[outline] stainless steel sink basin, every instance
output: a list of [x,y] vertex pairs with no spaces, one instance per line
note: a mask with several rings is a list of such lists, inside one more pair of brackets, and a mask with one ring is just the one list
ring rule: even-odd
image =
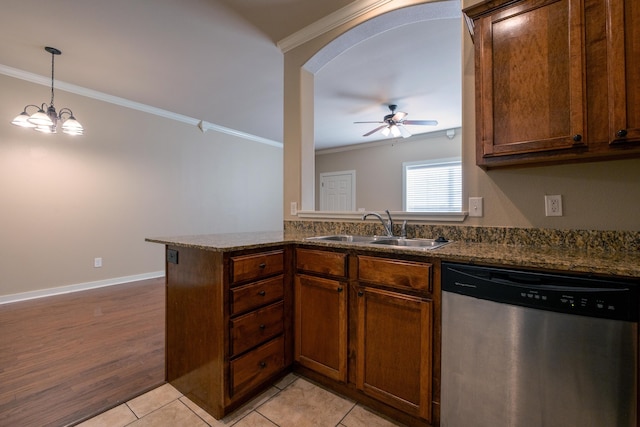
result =
[[338,235],[332,235],[312,237],[306,238],[305,240],[327,241],[350,242],[358,242],[362,243],[375,241],[379,237],[371,236],[350,235],[344,234]]
[[404,248],[412,248],[429,250],[436,249],[445,245],[450,242],[441,238],[437,239],[404,238],[385,236],[369,236],[342,234],[332,235],[310,237],[304,240],[333,242],[356,243],[382,245]]
[[434,239],[425,239],[390,238],[371,242],[372,244],[402,247],[422,248],[427,249],[436,249],[445,245],[450,242],[446,240]]

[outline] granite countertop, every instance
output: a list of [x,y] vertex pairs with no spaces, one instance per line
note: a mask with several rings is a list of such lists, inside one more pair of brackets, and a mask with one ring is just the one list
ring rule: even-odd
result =
[[190,247],[221,252],[266,247],[288,243],[303,243],[320,247],[334,247],[372,250],[382,253],[420,255],[427,257],[457,262],[497,265],[599,274],[626,277],[640,278],[640,256],[639,252],[605,251],[592,251],[567,248],[544,247],[482,243],[452,242],[438,249],[385,247],[364,243],[325,241],[308,241],[305,237],[312,237],[309,233],[273,231],[275,232],[255,232],[150,238],[145,241],[176,246]]
[[265,232],[257,232],[235,233],[195,235],[151,238],[144,239],[149,242],[158,243],[176,246],[189,247],[222,252],[263,247],[287,242],[282,231],[269,231]]

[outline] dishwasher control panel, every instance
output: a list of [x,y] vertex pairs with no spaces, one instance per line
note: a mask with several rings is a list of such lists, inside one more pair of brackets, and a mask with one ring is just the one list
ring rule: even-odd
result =
[[547,273],[511,269],[449,263],[442,263],[442,290],[489,300],[528,307],[579,315],[637,322],[638,318],[638,283],[633,281]]

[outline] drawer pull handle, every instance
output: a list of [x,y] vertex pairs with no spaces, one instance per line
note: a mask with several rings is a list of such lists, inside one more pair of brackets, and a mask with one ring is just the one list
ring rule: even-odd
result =
[[262,361],[259,363],[259,367],[262,369],[264,369],[266,366],[267,365],[266,362]]
[[262,269],[266,268],[266,263],[261,263],[260,265],[259,263],[259,268]]
[[265,325],[264,324],[260,324],[259,327],[262,331],[263,330],[265,329]]
[[265,296],[266,294],[267,293],[263,290],[262,290],[257,293],[261,296]]

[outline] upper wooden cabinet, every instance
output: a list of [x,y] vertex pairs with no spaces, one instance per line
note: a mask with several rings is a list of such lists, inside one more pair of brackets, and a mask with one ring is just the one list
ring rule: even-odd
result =
[[553,163],[621,157],[640,153],[640,146],[633,143],[640,141],[640,99],[639,21],[638,2],[619,0],[488,0],[464,10],[472,29],[475,47],[476,79],[476,163],[483,168],[538,163]]
[[610,113],[609,118],[610,141],[614,144],[626,144],[634,142],[640,142],[640,2],[632,0],[609,0],[607,4],[607,35],[609,55],[608,56]]

